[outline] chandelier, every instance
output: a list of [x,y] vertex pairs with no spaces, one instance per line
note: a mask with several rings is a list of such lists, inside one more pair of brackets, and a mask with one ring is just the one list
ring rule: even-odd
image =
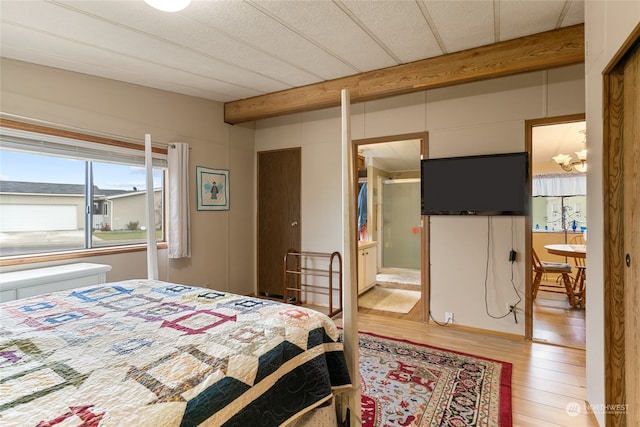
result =
[[[587,149],[582,149],[584,150],[574,152],[578,156],[578,160],[574,161],[571,155],[565,154],[559,154],[551,158],[564,170],[568,172],[575,170],[583,173],[587,171]],[[579,132],[585,135],[583,141],[586,145],[586,130],[582,130]]]

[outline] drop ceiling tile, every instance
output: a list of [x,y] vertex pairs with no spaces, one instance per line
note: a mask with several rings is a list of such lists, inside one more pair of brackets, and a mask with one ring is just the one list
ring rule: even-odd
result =
[[209,26],[206,22],[200,22],[184,14],[167,14],[151,8],[142,1],[130,4],[128,8],[115,8],[107,1],[71,1],[65,3],[77,10],[120,24],[132,29],[170,42],[232,66],[237,66],[240,70],[251,71],[280,82],[289,87],[294,87],[308,84],[321,80],[320,76],[289,63],[287,59],[271,55],[240,40],[233,33],[233,28],[220,29]]
[[[84,15],[65,8],[61,8],[54,5],[43,4],[40,10],[46,10],[53,19],[49,20],[35,13],[30,14],[28,19],[22,21],[42,37],[56,33],[54,39],[68,47],[67,42],[75,42],[79,50],[83,46],[111,53],[133,61],[149,62],[158,67],[175,71],[202,77],[210,77],[228,83],[246,88],[260,87],[268,92],[286,89],[290,86],[252,71],[240,69],[194,50],[184,49],[177,45],[158,38],[150,37],[145,33],[133,31],[129,28],[111,24],[100,19],[85,19]],[[73,49],[68,49],[70,62],[81,56]],[[11,25],[11,16],[4,15],[5,23],[2,27]],[[58,28],[56,22],[66,22],[64,28]],[[25,2],[24,9],[28,9],[32,2]],[[35,43],[32,49],[37,48]]]
[[560,1],[541,1],[530,2],[506,0],[500,1],[500,36],[501,40],[507,40],[555,29],[563,8],[564,2]]
[[299,2],[283,1],[268,1],[266,2],[256,2],[257,7],[266,9],[269,13],[274,15],[307,39],[312,40],[344,62],[351,65],[357,72],[397,65],[396,61],[372,38],[333,2],[325,1],[303,1]]
[[473,47],[491,44],[495,42],[494,31],[494,10],[493,1],[486,1],[429,1],[424,3],[435,24],[448,53],[465,50]]
[[406,63],[443,54],[420,9],[415,2],[382,0],[373,2],[353,1],[343,1],[344,4],[378,39],[400,59],[400,63]]
[[[197,21],[218,29],[231,29],[238,39],[266,53],[279,58],[286,58],[288,63],[307,71],[311,70],[323,80],[354,74],[358,71],[306,40],[291,29],[272,19],[254,7],[244,2],[230,1],[204,1],[193,3],[191,7],[185,10],[185,15]],[[293,6],[299,2],[290,2]],[[259,69],[259,63],[254,66]]]

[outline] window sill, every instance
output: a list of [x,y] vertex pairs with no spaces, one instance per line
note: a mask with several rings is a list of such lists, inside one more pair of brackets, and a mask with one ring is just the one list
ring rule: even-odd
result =
[[[21,255],[4,257],[0,258],[0,267],[18,265],[65,260],[108,255],[145,251],[147,248],[147,244],[139,244],[135,245],[131,245],[112,247],[86,249],[82,250],[28,255]],[[168,246],[166,242],[160,242],[156,245],[158,249],[166,249]]]

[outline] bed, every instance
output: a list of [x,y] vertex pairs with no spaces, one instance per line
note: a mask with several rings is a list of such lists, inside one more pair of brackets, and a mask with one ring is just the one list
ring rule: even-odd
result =
[[328,404],[336,393],[351,387],[339,332],[332,320],[322,313],[283,303],[172,283],[146,279],[117,282],[42,295],[0,304],[0,424],[4,426],[51,426],[58,425],[109,426],[187,426],[204,424],[213,426],[284,425],[291,423],[315,408]]

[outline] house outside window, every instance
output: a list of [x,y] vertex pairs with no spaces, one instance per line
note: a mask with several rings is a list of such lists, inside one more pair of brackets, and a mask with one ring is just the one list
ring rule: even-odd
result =
[[155,222],[149,225],[146,218],[144,151],[30,132],[2,127],[0,132],[0,256],[22,256],[78,250],[141,244],[146,242],[146,229],[150,226],[155,228],[158,242],[165,241],[164,194],[166,167],[166,156],[154,154],[153,180],[155,205]]

